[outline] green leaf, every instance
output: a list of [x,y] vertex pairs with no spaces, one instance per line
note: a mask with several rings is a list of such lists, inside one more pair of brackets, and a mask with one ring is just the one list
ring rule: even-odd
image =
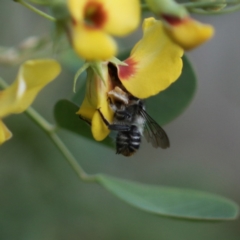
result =
[[[56,104],[54,108],[54,116],[58,126],[62,128],[70,131],[77,134],[90,140],[94,140],[93,139],[90,126],[85,122],[81,119],[79,117],[76,113],[78,111],[79,107],[73,103],[68,100],[61,100],[56,103]],[[112,148],[114,144],[113,143],[112,138],[108,137],[103,141],[99,142],[99,143]]]
[[237,204],[223,197],[208,193],[194,190],[182,189],[159,186],[152,186],[119,179],[100,174],[97,179],[98,183],[102,185],[106,189],[113,194],[127,203],[135,207],[148,212],[162,216],[194,220],[212,220],[216,221],[221,220],[232,220],[237,218],[239,210]]
[[168,88],[164,91],[155,96],[150,98],[146,100],[146,109],[150,116],[161,125],[167,124],[179,116],[188,106],[192,100],[194,96],[196,89],[196,77],[194,73],[193,69],[189,61],[185,55],[183,58],[183,70],[181,75],[179,79]]

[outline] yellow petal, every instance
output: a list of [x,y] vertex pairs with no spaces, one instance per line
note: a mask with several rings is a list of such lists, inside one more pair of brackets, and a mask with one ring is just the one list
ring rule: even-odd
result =
[[100,141],[104,139],[110,132],[107,126],[106,126],[97,110],[100,109],[105,118],[112,123],[113,113],[109,106],[107,93],[111,90],[112,86],[108,74],[108,70],[107,63],[102,63],[104,81],[94,72],[92,68],[88,68],[87,88],[84,100],[77,114],[81,115],[84,118],[90,120],[92,124],[91,128],[93,136],[95,140]]
[[169,24],[165,26],[166,31],[172,39],[174,41],[186,50],[191,50],[191,49],[196,47],[208,40],[212,37],[214,33],[214,29],[211,25],[203,24],[190,18],[187,18],[175,24]]
[[32,103],[41,89],[59,75],[61,69],[59,64],[55,60],[49,59],[42,59],[40,60],[31,60],[26,62],[20,67],[17,78],[11,86],[4,90],[0,92],[0,119],[10,114],[14,113],[18,113],[22,112],[28,108]]
[[[103,121],[98,111],[96,111],[93,117],[92,122],[92,133],[95,140],[100,141],[104,140],[108,135],[109,135],[110,131],[106,125]],[[108,101],[105,99],[106,100],[102,101],[100,110],[104,117],[111,123],[112,123],[113,115],[113,113],[109,106]]]
[[0,145],[4,143],[5,141],[9,140],[12,136],[12,134],[2,121],[0,119]]
[[102,31],[97,29],[86,27],[84,25],[78,24],[77,25],[73,25],[73,31],[72,35],[73,39],[73,46],[78,55],[83,58],[90,61],[95,60],[106,60],[112,57],[116,54],[117,50],[117,47],[115,41],[108,35]]
[[181,73],[182,67],[182,60],[183,50],[168,37],[163,28],[163,24],[159,21],[157,21],[153,18],[149,18],[144,21],[143,28],[144,34],[142,38],[134,47],[129,58],[125,61],[129,66],[118,66],[118,72],[120,80],[126,89],[134,96],[140,98],[147,98],[156,94],[166,89],[172,83],[177,80],[177,79]]
[[[76,114],[78,114],[82,116],[84,118],[90,121],[91,121],[96,110],[99,106],[99,95],[102,92],[98,91],[98,87],[101,87],[102,82],[100,78],[95,73],[92,68],[88,68],[87,70],[87,74],[86,87],[85,97],[81,106],[80,107],[80,108]],[[106,78],[106,72],[104,72],[105,76]],[[97,85],[101,84],[100,85],[100,86]]]
[[74,20],[75,21],[79,21],[83,20],[84,16],[84,11],[86,4],[89,1],[87,0],[68,0],[68,8],[72,17]]
[[107,13],[107,20],[105,24],[104,25],[104,30],[114,35],[121,36],[128,34],[137,28],[139,24],[140,20],[140,7],[139,0],[130,0],[132,1],[126,0],[103,0],[98,2],[102,2]]
[[75,113],[83,117],[83,119],[85,119],[91,121],[91,120],[93,117],[94,113],[95,113],[97,108],[93,105],[92,105],[87,96],[86,94],[85,97],[80,107],[80,109]]

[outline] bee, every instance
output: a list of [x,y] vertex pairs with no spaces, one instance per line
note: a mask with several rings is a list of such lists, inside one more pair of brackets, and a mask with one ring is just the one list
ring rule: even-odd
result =
[[144,101],[140,99],[133,96],[124,89],[124,92],[120,87],[116,87],[108,93],[109,104],[114,113],[113,119],[112,123],[108,122],[106,118],[102,115],[101,109],[98,109],[99,114],[106,125],[111,131],[117,131],[116,144],[116,154],[121,154],[125,156],[130,156],[134,154],[139,148],[141,143],[141,136],[144,135],[149,143],[151,141],[152,146],[156,148],[159,147],[164,149],[170,147],[169,139],[166,133],[149,115],[145,109]]

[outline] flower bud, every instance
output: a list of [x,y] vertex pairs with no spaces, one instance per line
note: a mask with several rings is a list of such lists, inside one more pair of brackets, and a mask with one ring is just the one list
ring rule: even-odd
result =
[[[212,6],[202,7],[200,8],[206,11],[219,11],[224,8],[225,8],[227,4],[225,3],[217,3],[215,4],[213,3],[217,1],[215,0],[209,0],[209,2],[212,2]],[[206,0],[190,0],[193,2],[206,2]],[[224,2],[226,1],[224,0],[223,0]]]
[[214,33],[214,29],[211,25],[205,24],[203,24],[189,17],[183,19],[179,19],[169,16],[163,16],[163,18],[165,22],[165,29],[171,39],[185,50],[190,50],[198,46],[208,40],[212,37]]
[[182,6],[177,3],[173,0],[145,0],[148,6],[152,12],[159,16],[163,14],[165,14],[173,16],[180,18],[183,18],[188,15],[187,10]]

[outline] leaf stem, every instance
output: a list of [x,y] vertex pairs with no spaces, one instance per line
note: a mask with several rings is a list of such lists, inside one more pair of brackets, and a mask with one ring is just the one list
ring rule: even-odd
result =
[[97,182],[97,175],[90,175],[86,173],[77,161],[73,155],[66,146],[60,138],[56,133],[53,133],[49,135],[49,136],[52,141],[62,154],[65,158],[71,167],[75,172],[79,178],[80,179],[85,182],[92,183]]
[[207,1],[197,2],[192,2],[182,3],[181,5],[187,8],[192,8],[207,7],[216,6],[218,4],[239,4],[240,2],[239,0],[232,0],[226,1],[222,0],[218,0],[218,1],[211,2]]
[[47,133],[50,134],[54,132],[55,127],[48,122],[37,112],[31,107],[29,107],[24,113],[35,123],[43,130]]
[[[201,14],[208,14],[206,15],[213,14],[221,14],[233,12],[239,10],[240,8],[239,3],[240,5],[240,0],[230,0],[226,1],[222,0],[216,0],[218,1],[211,2],[209,1],[195,2],[179,3],[179,5],[183,6],[190,12]],[[237,6],[233,6],[227,9],[225,9],[218,11],[211,11],[207,12],[201,9],[197,9],[195,8],[209,7],[218,5],[219,4],[235,5]],[[142,11],[150,11],[150,10],[147,4],[143,3],[141,6]]]
[[36,111],[32,108],[30,106],[24,113],[34,122],[44,131],[54,144],[61,153],[65,158],[69,164],[81,180],[85,182],[96,182],[96,176],[87,174],[79,164],[73,155],[66,146],[60,138],[56,133],[55,130],[55,126],[52,125],[48,122]]
[[21,4],[30,10],[43,17],[51,21],[56,22],[57,20],[53,17],[41,11],[28,3],[23,0],[14,0],[14,1],[19,3]]
[[239,4],[233,7],[232,7],[218,11],[205,11],[201,9],[195,9],[193,8],[189,9],[189,12],[200,14],[207,15],[225,14],[233,12],[240,10],[240,2]]
[[[45,119],[35,110],[33,108],[29,107],[24,113],[37,125],[42,129],[51,140],[60,152],[64,157],[75,172],[79,178],[81,180],[85,182],[97,182],[97,175],[90,175],[85,172],[73,155],[66,146],[57,134],[55,130],[56,128],[55,126],[51,124]],[[0,76],[0,87],[4,89],[8,87],[8,85]]]

